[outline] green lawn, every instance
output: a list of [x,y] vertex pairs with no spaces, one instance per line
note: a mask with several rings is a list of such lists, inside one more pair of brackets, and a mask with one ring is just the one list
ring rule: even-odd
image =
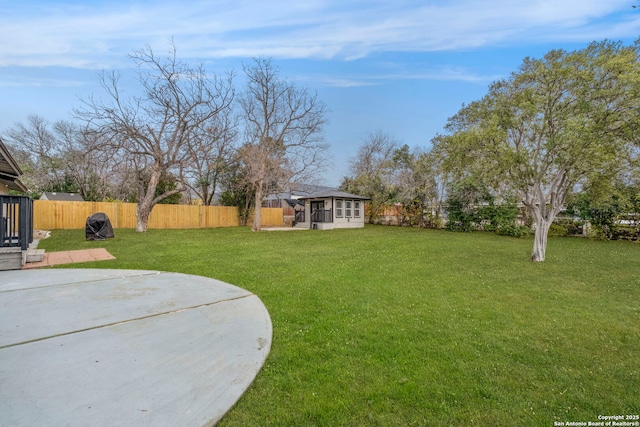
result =
[[105,247],[118,259],[74,266],[163,270],[210,276],[257,293],[270,312],[274,328],[272,351],[253,385],[222,421],[220,426],[408,426],[412,425],[551,426],[557,421],[597,421],[598,415],[640,414],[640,245],[624,242],[600,242],[574,238],[550,238],[545,263],[529,262],[532,239],[517,239],[486,233],[466,233],[377,226],[356,230],[252,233],[248,228],[193,230],[152,230],[140,235],[131,230],[116,230],[116,239],[102,242],[85,242],[84,231],[56,231],[39,246],[48,251]]

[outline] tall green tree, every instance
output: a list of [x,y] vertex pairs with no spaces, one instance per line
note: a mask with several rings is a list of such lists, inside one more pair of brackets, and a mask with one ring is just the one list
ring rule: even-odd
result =
[[632,231],[637,234],[640,223],[640,186],[637,182],[628,184],[619,181],[601,191],[590,191],[590,188],[586,188],[573,196],[567,205],[567,213],[589,222],[590,227],[590,236],[598,238],[616,239],[619,234]]
[[344,191],[369,197],[367,216],[367,221],[372,224],[380,214],[386,205],[394,199],[396,189],[393,184],[394,166],[394,154],[399,148],[399,143],[388,134],[378,130],[368,135],[359,148],[356,156],[351,161],[351,168],[352,176],[343,178],[340,188]]
[[442,157],[446,170],[454,176],[478,175],[496,191],[510,190],[518,195],[534,222],[535,238],[531,259],[536,262],[545,260],[548,230],[560,210],[564,208],[567,196],[578,183],[605,182],[618,171],[629,144],[638,141],[640,94],[640,66],[638,60],[638,46],[624,46],[620,43],[603,41],[574,52],[553,50],[540,59],[526,58],[518,70],[508,78],[492,84],[486,96],[464,107],[448,121],[445,134],[433,139],[434,150]]
[[441,202],[440,197],[437,168],[432,155],[421,150],[412,150],[405,144],[393,152],[392,162],[393,174],[392,183],[395,188],[393,201],[400,216],[398,221],[402,225],[428,227],[438,227]]
[[255,188],[251,183],[247,176],[247,171],[239,153],[231,157],[229,165],[225,168],[220,177],[220,187],[221,191],[218,203],[224,206],[234,206],[238,208],[241,225],[246,226],[253,210],[255,199]]

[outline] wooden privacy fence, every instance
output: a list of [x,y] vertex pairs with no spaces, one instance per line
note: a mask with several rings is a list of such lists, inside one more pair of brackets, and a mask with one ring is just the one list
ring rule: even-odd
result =
[[[93,213],[102,212],[108,216],[114,228],[136,228],[136,203],[84,202],[75,202],[36,200],[33,207],[34,215],[34,229],[41,230],[64,229],[81,229],[85,227],[87,218]],[[232,227],[241,225],[237,207],[213,206],[178,205],[155,205],[151,213],[147,228],[156,229],[202,228]],[[263,226],[283,226],[283,215],[282,208],[262,208],[261,222]]]

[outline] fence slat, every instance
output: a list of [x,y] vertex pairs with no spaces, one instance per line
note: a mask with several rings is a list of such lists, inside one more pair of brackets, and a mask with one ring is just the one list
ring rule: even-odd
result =
[[[84,202],[78,202],[35,200],[34,205],[34,228],[40,230],[65,229],[84,229],[88,217],[92,214],[98,212],[104,212],[109,218],[114,228],[136,228],[136,203]],[[237,207],[219,206],[168,205],[155,205],[148,221],[148,228],[153,229],[204,228],[233,227],[241,225]],[[262,226],[283,226],[283,208],[262,208]]]

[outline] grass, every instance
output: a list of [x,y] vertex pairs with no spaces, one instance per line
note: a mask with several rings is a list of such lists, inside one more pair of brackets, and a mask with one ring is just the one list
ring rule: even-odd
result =
[[545,263],[529,262],[532,241],[479,233],[468,234],[393,227],[369,226],[358,230],[253,233],[245,228],[194,230],[151,230],[141,235],[129,230],[116,230],[116,239],[102,242],[85,242],[83,231],[56,231],[39,246],[49,251],[105,247],[118,259],[80,265],[84,267],[166,270],[213,277],[257,293],[268,309],[275,329],[271,353],[254,383],[219,426],[275,426],[553,425],[554,421],[597,421],[597,415],[640,414],[640,245],[624,242],[602,242],[568,238],[550,238]]

